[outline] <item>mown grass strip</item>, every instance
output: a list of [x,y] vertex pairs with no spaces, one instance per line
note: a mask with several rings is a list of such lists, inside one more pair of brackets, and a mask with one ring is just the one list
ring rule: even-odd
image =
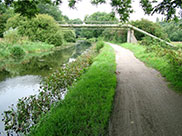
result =
[[143,61],[146,65],[154,68],[159,71],[162,75],[164,77],[170,82],[170,86],[176,90],[177,91],[182,91],[182,80],[177,80],[178,74],[176,70],[172,69],[172,64],[168,63],[169,61],[167,57],[166,56],[160,57],[154,52],[149,52],[149,53],[145,51],[146,49],[146,47],[144,46],[132,44],[126,43],[124,44],[118,44],[125,48],[129,49],[130,50],[134,53],[136,57]]
[[94,60],[94,62],[85,74],[81,76],[81,79],[71,87],[70,87],[68,92],[65,98],[57,107],[53,108],[51,112],[41,119],[40,123],[31,131],[30,135],[35,136],[46,136],[44,135],[51,136],[86,136],[90,135],[93,136],[106,135],[108,123],[112,107],[113,97],[115,92],[116,84],[116,73],[115,75],[116,67],[114,50],[110,46],[106,45],[101,51],[101,52]]

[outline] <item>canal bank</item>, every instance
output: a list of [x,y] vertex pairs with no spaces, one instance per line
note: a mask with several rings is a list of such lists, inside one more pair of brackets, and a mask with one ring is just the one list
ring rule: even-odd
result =
[[[38,90],[40,85],[41,77],[47,76],[48,75],[57,69],[57,68],[70,61],[73,60],[80,55],[88,48],[92,45],[88,42],[80,41],[73,46],[70,46],[59,50],[57,49],[46,55],[38,57],[31,59],[34,61],[29,61],[29,62],[20,66],[20,76],[11,77],[7,78],[1,82],[0,83],[0,98],[2,98],[0,105],[0,112],[2,113],[3,111],[8,109],[8,108],[11,104],[16,105],[18,99],[23,97],[27,97],[30,95],[34,95],[38,93]],[[2,121],[1,120],[0,126],[0,132],[5,134],[5,132],[3,132],[4,126]],[[0,115],[0,117],[2,120],[3,115]],[[10,75],[6,75],[4,76],[8,76]],[[12,95],[15,94],[17,95]]]

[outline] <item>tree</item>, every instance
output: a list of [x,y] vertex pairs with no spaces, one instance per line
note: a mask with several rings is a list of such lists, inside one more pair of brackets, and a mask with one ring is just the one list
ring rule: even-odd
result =
[[81,19],[77,18],[78,19],[71,19],[67,22],[70,24],[83,24],[83,21]]
[[[176,13],[176,9],[179,8],[181,9],[182,7],[182,1],[180,0],[162,0],[161,2],[157,3],[157,0],[139,0],[140,3],[142,7],[146,14],[150,14],[152,15],[155,13],[159,13],[165,15],[167,20],[171,19],[172,18],[177,19]],[[30,17],[35,16],[38,12],[38,10],[37,5],[40,3],[44,3],[44,4],[48,3],[57,4],[61,4],[62,2],[62,0],[4,0],[7,6],[14,6],[16,12],[20,13],[22,15]],[[111,2],[111,6],[112,6],[114,11],[118,13],[119,13],[121,21],[127,21],[129,18],[130,13],[134,12],[133,11],[131,4],[132,6],[132,0],[112,0]],[[91,0],[91,3],[96,5],[99,4],[106,3],[106,0]],[[69,6],[74,8],[75,4],[80,0],[69,0]],[[0,0],[0,3],[2,3],[2,0]],[[158,5],[153,5],[156,4]]]
[[[157,23],[155,23],[151,21],[145,19],[141,19],[141,20],[132,21],[131,24],[132,25],[145,31],[153,35],[165,40],[169,40],[168,39],[167,33],[165,33],[162,27]],[[137,39],[138,40],[142,40],[143,37],[145,37],[145,35],[141,33],[136,31],[135,34],[135,35]]]
[[92,15],[88,16],[89,15],[85,16],[84,21],[86,24],[109,24],[118,23],[119,22],[117,18],[113,15],[113,13],[98,12],[93,13]]
[[38,12],[41,14],[47,14],[51,16],[57,21],[59,21],[63,23],[65,22],[64,17],[62,14],[62,13],[56,5],[46,4],[42,4],[41,2],[38,6]]
[[164,31],[168,34],[169,39],[172,41],[182,41],[182,29],[181,31],[182,20],[177,21],[179,22],[169,21],[171,22],[162,21],[158,23],[163,27]]
[[4,3],[0,3],[0,15],[6,12],[6,7]]
[[[113,17],[113,13],[97,12],[93,13],[93,14],[89,16],[85,16],[84,21],[87,24],[109,24],[118,23],[119,21],[114,15]],[[96,38],[100,36],[101,36],[104,30],[105,29],[82,29],[80,33],[81,37],[92,38],[92,37],[96,37]]]

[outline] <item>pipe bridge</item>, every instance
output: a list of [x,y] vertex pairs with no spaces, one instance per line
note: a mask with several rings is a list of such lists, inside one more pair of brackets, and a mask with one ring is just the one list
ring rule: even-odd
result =
[[143,30],[129,24],[60,24],[60,27],[65,28],[107,28],[120,29],[124,29],[122,28],[128,29],[127,36],[127,42],[130,43],[137,43],[137,39],[135,38],[134,31],[139,31],[137,32],[143,33],[143,34],[158,40],[162,42],[164,42],[168,45],[173,47],[175,46],[170,43],[166,41],[151,34]]

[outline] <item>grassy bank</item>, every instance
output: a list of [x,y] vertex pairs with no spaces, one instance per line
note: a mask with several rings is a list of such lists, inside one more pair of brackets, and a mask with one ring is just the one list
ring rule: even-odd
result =
[[116,69],[114,50],[109,46],[105,46],[102,50],[100,54],[95,58],[93,63],[86,73],[81,76],[80,80],[71,87],[70,87],[68,92],[64,100],[58,104],[55,108],[52,109],[50,113],[43,117],[40,121],[38,125],[33,128],[30,134],[32,136],[41,136],[45,135],[52,136],[58,135],[63,136],[61,135],[68,136],[85,136],[90,135],[95,136],[102,135],[106,135],[106,132],[111,111],[113,98],[115,90],[116,84],[116,77],[115,73]]
[[130,44],[126,43],[124,44],[120,44],[121,46],[131,50],[133,53],[134,51],[135,56],[141,60],[147,65],[154,68],[159,71],[162,75],[163,76],[170,82],[171,87],[178,91],[182,91],[182,80],[180,74],[179,76],[179,71],[173,67],[173,65],[169,63],[169,61],[168,56],[160,56],[154,52],[146,52],[146,48],[145,46]]

